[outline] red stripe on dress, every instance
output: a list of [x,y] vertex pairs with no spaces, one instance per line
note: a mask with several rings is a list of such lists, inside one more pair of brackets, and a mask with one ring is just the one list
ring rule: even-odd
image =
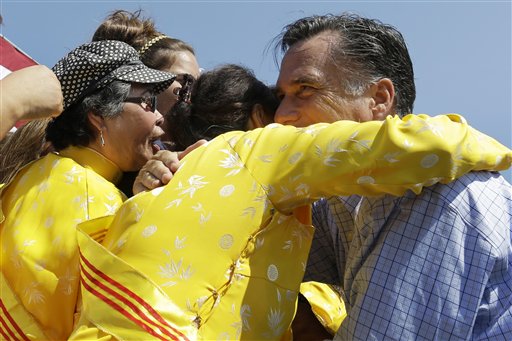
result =
[[[4,304],[3,303],[2,299],[0,299],[0,307],[7,319],[15,330],[21,337],[22,341],[23,340],[29,341],[28,337],[25,334],[12,317],[9,313]],[[5,327],[8,332],[10,332],[11,336],[15,339],[17,339],[15,335],[11,331],[7,324],[3,318],[0,318],[0,319],[2,323]]]
[[125,304],[129,307],[142,319],[141,323],[146,323],[144,324],[148,327],[143,329],[147,330],[149,327],[152,331],[156,326],[162,333],[175,340],[179,340],[178,336],[174,335],[163,326],[159,325],[152,320],[139,308],[135,304],[131,302],[125,297],[114,291],[110,288],[106,286],[97,279],[95,278],[81,265],[82,270],[86,277],[95,285],[100,288],[107,293],[113,296]]
[[104,273],[89,262],[81,252],[79,252],[81,260],[96,274],[109,283],[114,286],[134,300],[146,309],[150,313],[152,317],[165,326],[169,328],[178,335],[188,341],[188,339],[185,335],[171,325],[167,323],[165,319],[145,301],[139,296],[135,293],[115,280]]
[[[138,319],[129,312],[116,303],[99,292],[90,286],[85,280],[81,274],[81,282],[84,287],[90,292],[97,297],[119,312],[127,318],[139,326],[147,332],[161,340],[167,340],[167,339],[155,332],[152,328],[142,321]],[[175,337],[174,340],[178,340]]]
[[12,340],[10,339],[9,338],[6,334],[2,327],[0,325],[0,335],[2,336],[2,340],[4,340],[4,339],[8,341]]

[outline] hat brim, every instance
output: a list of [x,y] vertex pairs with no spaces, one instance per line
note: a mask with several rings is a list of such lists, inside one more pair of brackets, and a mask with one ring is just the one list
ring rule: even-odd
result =
[[176,75],[170,73],[149,68],[139,61],[136,61],[119,67],[97,83],[95,85],[96,89],[105,87],[108,84],[115,80],[119,80],[132,83],[149,84],[147,85],[154,84],[151,91],[156,95],[168,88],[173,83],[176,78]]
[[176,78],[176,75],[170,73],[149,68],[145,66],[143,68],[131,70],[121,75],[115,77],[116,79],[133,83],[150,84],[154,84],[152,90],[155,95],[158,94],[166,89],[173,83]]

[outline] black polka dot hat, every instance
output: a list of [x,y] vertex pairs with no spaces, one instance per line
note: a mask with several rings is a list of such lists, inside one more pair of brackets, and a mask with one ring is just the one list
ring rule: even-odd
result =
[[60,81],[64,99],[64,110],[93,92],[103,88],[114,80],[119,80],[133,83],[154,84],[153,91],[155,95],[169,87],[176,77],[169,73],[149,68],[140,61],[138,52],[131,46],[123,42],[111,40],[105,40],[84,44],[73,50],[56,64],[52,69]]

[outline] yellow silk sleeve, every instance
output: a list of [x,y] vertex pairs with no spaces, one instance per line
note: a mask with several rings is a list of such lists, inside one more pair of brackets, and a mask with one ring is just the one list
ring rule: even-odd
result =
[[471,171],[484,170],[503,170],[511,167],[512,151],[493,139],[471,128],[461,115],[451,114],[432,117],[425,115],[409,115],[403,118],[389,116],[385,121],[373,121],[361,123],[349,121],[341,121],[331,124],[318,124],[300,129],[275,124],[267,127],[242,134],[236,132],[224,135],[234,151],[253,175],[268,191],[271,201],[277,206],[285,210],[324,196],[354,194],[372,196],[384,194],[403,195],[407,189],[419,193],[422,188],[439,182],[447,183]]

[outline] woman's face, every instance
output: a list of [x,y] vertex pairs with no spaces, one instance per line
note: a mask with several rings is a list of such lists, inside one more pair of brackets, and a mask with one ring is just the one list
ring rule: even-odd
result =
[[[160,138],[163,134],[162,128],[160,127],[163,123],[163,118],[159,111],[142,101],[135,100],[135,102],[125,102],[122,112],[117,116],[113,118],[104,118],[103,136],[105,144],[101,149],[106,157],[112,161],[123,171],[137,171],[147,162],[158,149],[154,144],[155,140]],[[142,97],[150,99],[152,97],[148,87],[137,84],[132,84],[128,99],[135,97]]]
[[161,70],[177,75],[177,79],[164,91],[158,95],[158,103],[157,108],[164,115],[169,112],[176,102],[178,98],[177,93],[181,86],[180,82],[182,79],[184,74],[191,74],[196,80],[200,75],[199,66],[195,57],[190,51],[180,51],[173,54],[174,62]]

